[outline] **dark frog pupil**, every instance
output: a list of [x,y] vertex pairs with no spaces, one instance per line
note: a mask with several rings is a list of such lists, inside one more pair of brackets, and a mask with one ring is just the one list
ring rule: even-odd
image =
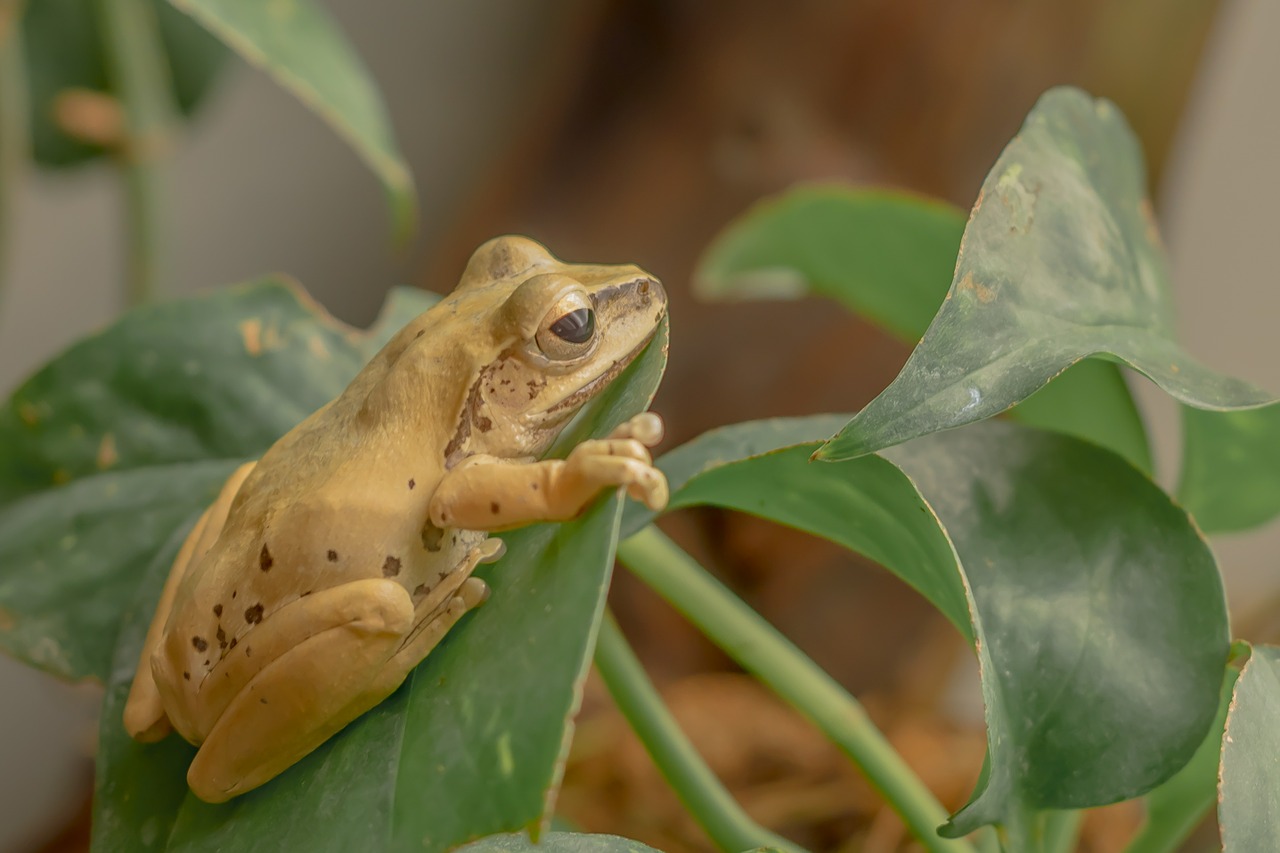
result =
[[580,344],[590,340],[594,333],[595,325],[595,319],[594,312],[587,308],[581,308],[567,314],[558,319],[550,328],[551,332],[568,343]]

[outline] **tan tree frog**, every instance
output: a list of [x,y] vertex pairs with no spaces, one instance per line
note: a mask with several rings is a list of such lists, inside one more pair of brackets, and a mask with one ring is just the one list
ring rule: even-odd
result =
[[647,450],[661,439],[662,423],[653,413],[638,415],[605,439],[582,442],[563,460],[538,460],[570,418],[613,380],[652,338],[666,311],[666,296],[658,281],[637,267],[561,263],[531,239],[502,236],[478,249],[454,292],[396,334],[341,394],[275,443],[260,460],[237,469],[186,539],[169,575],[147,636],[124,714],[125,727],[137,740],[155,741],[174,729],[198,747],[187,781],[199,798],[219,803],[267,782],[391,693],[466,612],[487,598],[488,587],[471,573],[477,564],[500,558],[504,546],[488,533],[542,520],[570,520],[606,488],[620,487],[655,510],[667,503],[667,485]]

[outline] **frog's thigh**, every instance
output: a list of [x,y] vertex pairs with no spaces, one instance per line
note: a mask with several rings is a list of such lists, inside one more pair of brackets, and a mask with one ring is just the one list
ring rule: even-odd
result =
[[139,661],[124,712],[124,725],[132,737],[145,742],[159,740],[172,729],[152,672],[151,660],[163,637],[163,630],[171,612],[178,588],[188,571],[209,549],[225,525],[231,503],[256,462],[249,462],[239,467],[224,484],[217,499],[202,515],[186,538],[176,558],[165,583],[139,657]]
[[[209,802],[222,802],[265,783],[316,748],[345,725],[389,695],[400,682],[387,685],[379,676],[386,662],[397,652],[413,625],[414,609],[408,593],[399,585],[385,579],[367,579],[316,593],[289,605],[302,611],[292,616],[308,617],[314,632],[289,646],[247,681],[221,713],[189,768],[187,779],[194,794]],[[246,642],[261,650],[281,646],[284,638],[272,636],[273,622],[269,618],[254,628]],[[297,626],[297,617],[286,621]]]

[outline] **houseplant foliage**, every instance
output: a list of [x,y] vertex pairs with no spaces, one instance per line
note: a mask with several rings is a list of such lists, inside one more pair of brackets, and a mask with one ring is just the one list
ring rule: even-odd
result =
[[[217,807],[194,800],[180,780],[193,750],[175,737],[148,747],[128,740],[118,719],[146,624],[178,543],[226,474],[337,393],[391,332],[432,302],[427,295],[397,291],[373,329],[359,333],[328,318],[286,281],[266,280],[183,301],[142,306],[56,358],[15,391],[0,412],[0,648],[56,675],[105,684],[93,841],[97,850],[199,850],[323,846],[394,850],[524,850],[540,838],[550,850],[640,850],[635,841],[547,831],[583,677],[599,637],[598,663],[617,700],[698,821],[723,850],[792,846],[742,815],[673,726],[603,608],[614,554],[737,660],[806,715],[858,764],[927,850],[965,851],[994,842],[1014,850],[1069,850],[1078,809],[1147,795],[1151,817],[1132,849],[1170,850],[1206,809],[1221,765],[1221,820],[1230,850],[1273,836],[1255,792],[1276,790],[1275,770],[1259,760],[1274,732],[1276,651],[1265,647],[1233,655],[1218,566],[1192,518],[1151,481],[1146,437],[1119,365],[1140,370],[1192,409],[1181,495],[1222,530],[1264,522],[1277,513],[1272,399],[1259,389],[1216,375],[1179,349],[1172,335],[1167,275],[1134,138],[1112,104],[1066,88],[1046,93],[989,175],[966,226],[957,211],[920,198],[840,187],[802,188],[746,214],[709,249],[699,279],[707,294],[828,295],[918,345],[900,377],[861,413],[726,425],[661,458],[673,489],[670,511],[703,503],[753,513],[824,537],[874,559],[929,599],[976,648],[987,709],[988,760],[970,803],[950,819],[848,694],[660,533],[651,513],[611,495],[574,522],[507,533],[508,556],[485,573],[494,598],[457,628],[393,696],[264,788]],[[371,88],[333,28],[307,0],[258,7],[225,0],[175,0],[175,5],[300,94],[348,138],[382,178],[401,212],[410,187]],[[666,360],[665,331],[574,428],[597,436],[649,404]],[[1229,716],[1223,700],[1243,659]],[[978,422],[1010,408],[1017,422]]]

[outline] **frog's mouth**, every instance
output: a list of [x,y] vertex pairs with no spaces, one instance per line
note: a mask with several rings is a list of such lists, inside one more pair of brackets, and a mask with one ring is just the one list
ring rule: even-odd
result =
[[553,426],[568,420],[589,401],[595,397],[633,362],[646,348],[656,335],[659,327],[655,326],[643,340],[630,351],[607,365],[602,372],[575,391],[539,414],[546,418],[547,426]]
[[623,339],[635,335],[636,327],[642,323],[646,326],[644,333],[630,349],[602,359],[598,363],[599,372],[585,379],[575,390],[538,412],[532,413],[548,428],[553,428],[569,419],[590,400],[597,396],[625,370],[642,353],[655,337],[665,318],[667,301],[665,291],[656,279],[647,276],[640,278],[632,278],[598,290],[592,296],[597,312],[605,321],[605,328],[615,327]]

